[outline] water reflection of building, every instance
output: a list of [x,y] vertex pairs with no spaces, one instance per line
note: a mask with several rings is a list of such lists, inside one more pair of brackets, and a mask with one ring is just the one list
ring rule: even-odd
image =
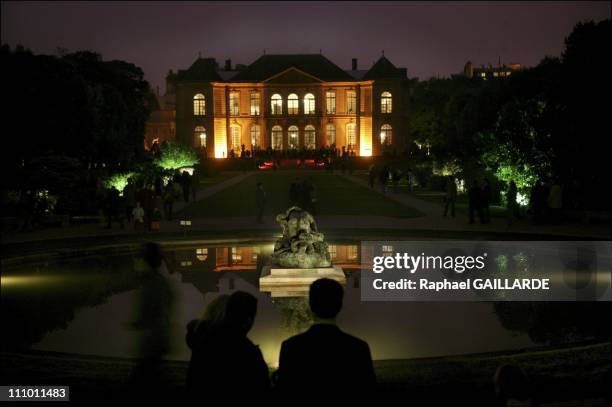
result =
[[[268,256],[273,252],[273,244],[249,246],[213,247],[198,247],[174,251],[169,254],[168,259],[170,267],[177,271],[181,272],[183,282],[194,284],[202,294],[218,291],[220,282],[224,277],[228,277],[228,283],[231,289],[233,278],[240,278],[258,286],[261,269],[267,261]],[[360,269],[360,245],[329,244],[329,248],[333,264],[338,265],[349,275]]]
[[344,245],[330,244],[329,249],[333,264],[340,266],[345,270],[350,269],[360,269],[360,245]]

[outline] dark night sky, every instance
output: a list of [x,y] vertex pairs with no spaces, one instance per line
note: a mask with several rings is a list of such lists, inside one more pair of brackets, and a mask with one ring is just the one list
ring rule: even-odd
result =
[[143,67],[147,80],[163,89],[164,77],[169,69],[183,69],[189,66],[201,51],[203,56],[213,56],[221,63],[229,57],[233,63],[250,63],[266,49],[267,53],[318,53],[321,48],[324,55],[347,70],[352,57],[358,58],[360,69],[368,69],[384,48],[385,55],[396,65],[407,68],[410,76],[425,78],[437,75],[444,76],[461,71],[468,58],[477,65],[497,62],[499,56],[505,62],[518,62],[528,66],[536,65],[545,55],[559,55],[563,47],[563,42],[576,22],[583,20],[599,21],[610,17],[610,2],[422,3],[255,3],[104,3],[48,2],[42,3],[2,2],[2,42],[11,45],[22,44],[37,53],[54,53],[58,46],[71,51],[89,49],[101,53],[105,59],[122,59]]

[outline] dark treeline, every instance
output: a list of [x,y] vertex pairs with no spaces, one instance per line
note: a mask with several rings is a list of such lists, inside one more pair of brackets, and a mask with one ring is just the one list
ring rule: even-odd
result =
[[[3,44],[0,54],[3,68],[2,85],[7,123],[4,133],[4,146],[2,150],[2,173],[3,191],[13,191],[17,196],[26,192],[40,195],[40,191],[59,197],[56,208],[60,213],[68,213],[77,208],[82,210],[84,196],[92,196],[95,186],[96,172],[109,172],[132,165],[144,156],[143,137],[151,103],[149,87],[140,68],[124,61],[104,61],[99,54],[86,51],[71,53],[59,52],[59,56],[37,55],[19,46],[12,50]],[[18,196],[12,200],[24,199]]]
[[547,183],[557,181],[563,184],[568,194],[566,201],[575,209],[606,209],[609,205],[608,173],[605,169],[609,155],[606,138],[612,133],[607,111],[612,68],[609,55],[610,43],[610,19],[597,23],[579,23],[565,41],[565,48],[560,58],[545,57],[536,67],[513,72],[511,76],[493,80],[471,79],[458,75],[448,79],[432,79],[413,84],[409,104],[409,136],[422,147],[427,146],[428,157],[468,180],[485,176],[495,176],[502,182],[515,181],[521,192],[526,193],[538,180]]

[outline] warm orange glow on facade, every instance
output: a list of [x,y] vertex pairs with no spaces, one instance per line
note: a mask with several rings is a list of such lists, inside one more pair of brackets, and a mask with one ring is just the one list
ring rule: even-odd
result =
[[[222,158],[241,154],[243,145],[248,149],[316,149],[333,145],[339,151],[350,151],[361,156],[380,155],[382,151],[379,134],[382,125],[388,123],[393,129],[392,148],[402,149],[408,144],[403,135],[406,120],[403,116],[402,96],[406,75],[404,70],[395,67],[383,57],[368,71],[344,71],[320,55],[266,55],[241,71],[221,72],[213,59],[198,59],[188,71],[179,71],[177,83],[176,115],[177,119],[177,140],[199,148],[211,157]],[[205,148],[193,134],[198,125],[206,129]],[[194,113],[194,98],[197,94],[206,100],[206,108]],[[285,62],[288,66],[275,72],[265,66],[268,62],[271,67],[282,66]],[[300,64],[303,60],[309,62],[304,69],[291,63]],[[338,80],[325,80],[326,76]]]

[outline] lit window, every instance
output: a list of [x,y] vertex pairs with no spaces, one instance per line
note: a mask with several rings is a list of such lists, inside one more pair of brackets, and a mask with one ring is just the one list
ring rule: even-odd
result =
[[260,114],[260,97],[259,93],[255,92],[254,92],[250,94],[250,111],[251,115],[256,116]]
[[289,149],[298,149],[299,147],[299,131],[297,126],[290,126],[288,130],[288,139]]
[[274,94],[271,98],[271,106],[272,114],[275,115],[281,115],[282,113],[282,97],[278,94]]
[[494,77],[498,77],[499,75],[499,73],[498,72],[494,72],[493,75]]
[[506,71],[506,76],[510,76],[511,74],[511,73],[509,70],[507,73]]
[[231,126],[231,148],[234,152],[239,154],[241,151],[241,142],[240,127],[238,126]]
[[207,260],[208,252],[208,248],[197,248],[196,251],[196,256],[197,260],[201,261],[205,261]]
[[199,116],[205,115],[205,98],[203,94],[196,94],[193,99],[193,101],[194,115]]
[[383,92],[381,96],[381,113],[392,113],[392,96],[390,92]]
[[484,78],[485,76],[486,78],[486,73],[484,72],[483,72],[479,75]]
[[230,114],[233,115],[239,115],[239,93],[233,92],[231,93],[230,94]]
[[241,262],[242,262],[242,248],[233,247],[231,248],[231,252],[232,262],[236,263]]
[[356,113],[356,92],[354,91],[347,91],[347,112],[348,114],[352,114]]
[[335,92],[326,92],[326,110],[327,114],[336,114],[336,97]]
[[353,151],[356,147],[356,124],[354,123],[348,123],[346,129],[347,130],[346,139],[347,147],[348,151]]
[[275,150],[281,150],[283,145],[282,138],[282,127],[277,125],[272,128],[271,139],[272,144],[272,148]]
[[196,126],[194,132],[194,145],[200,147],[198,148],[202,148],[206,147],[206,129],[202,126]]
[[316,147],[316,134],[314,126],[310,125],[305,126],[304,136],[304,140],[305,148],[310,150],[314,150]]
[[356,245],[351,245],[347,246],[347,259],[350,260],[357,260],[358,256],[358,246]]
[[328,250],[330,254],[330,258],[333,260],[337,258],[337,246],[335,245],[331,245],[331,243],[328,247]]
[[392,257],[394,253],[393,252],[393,246],[389,245],[382,245],[382,255],[386,257]]
[[313,94],[309,93],[304,96],[304,114],[314,114],[315,112],[315,98]]
[[392,141],[392,127],[388,124],[384,124],[381,126],[380,139],[381,145],[391,145]]
[[251,144],[254,150],[255,149],[260,147],[260,129],[258,125],[252,125],[250,130],[251,138]]
[[299,100],[297,95],[295,94],[290,94],[288,97],[288,101],[287,103],[288,109],[288,114],[291,115],[296,115],[298,114],[299,104]]
[[336,129],[334,124],[327,124],[326,127],[326,138],[327,146],[335,145],[336,143]]

